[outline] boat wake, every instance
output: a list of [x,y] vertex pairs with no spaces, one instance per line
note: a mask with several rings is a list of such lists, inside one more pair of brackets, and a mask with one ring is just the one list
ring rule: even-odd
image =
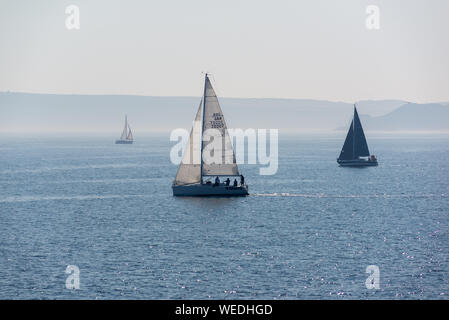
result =
[[252,196],[263,197],[291,197],[314,198],[445,198],[449,197],[449,194],[373,194],[359,195],[361,194],[353,195],[349,194],[345,195],[325,194],[310,194],[288,193],[253,193]]
[[[385,199],[404,198],[414,199],[421,198],[449,198],[449,194],[388,194],[354,195],[343,195],[321,194],[311,194],[289,193],[253,193],[249,196],[262,197],[289,197],[312,198],[333,198],[337,199],[342,198],[355,198],[353,199],[362,198],[366,199],[373,198]],[[111,195],[89,195],[67,196],[13,196],[2,198],[0,198],[0,203],[32,202],[37,201],[60,201],[73,200],[77,201],[96,200],[118,199],[139,198],[145,198],[150,196],[146,194],[127,195],[119,194],[115,194]]]

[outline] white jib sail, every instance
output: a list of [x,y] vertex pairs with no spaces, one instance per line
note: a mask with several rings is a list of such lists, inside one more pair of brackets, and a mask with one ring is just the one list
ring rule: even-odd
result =
[[174,184],[177,185],[181,185],[197,183],[201,181],[201,136],[202,126],[201,119],[202,107],[202,103],[200,103],[190,134],[189,140],[178,169]]
[[205,92],[204,121],[203,144],[203,150],[202,154],[203,160],[203,175],[239,175],[238,169],[232,144],[229,135],[222,111],[219,104],[218,99],[208,77],[206,75],[205,86]]
[[126,139],[129,140],[133,140],[133,137],[131,129],[128,124],[129,132]]

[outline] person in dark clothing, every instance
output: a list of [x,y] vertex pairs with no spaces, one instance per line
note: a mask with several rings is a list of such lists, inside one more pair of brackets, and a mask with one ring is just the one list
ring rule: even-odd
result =
[[236,187],[237,187],[238,184],[236,179],[234,179],[234,181],[233,186]]
[[227,187],[228,186],[230,185],[230,181],[229,176],[225,182]]
[[242,174],[240,177],[240,182],[243,187],[244,184],[244,177]]
[[215,184],[217,187],[220,183],[220,180],[218,176],[217,176],[215,180]]

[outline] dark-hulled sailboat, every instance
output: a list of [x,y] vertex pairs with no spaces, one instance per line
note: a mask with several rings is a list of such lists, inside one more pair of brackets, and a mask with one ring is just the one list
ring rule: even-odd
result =
[[[185,150],[174,181],[172,186],[173,196],[244,196],[248,195],[248,186],[244,183],[244,179],[239,173],[234,151],[222,111],[215,93],[207,74],[205,74],[205,82],[204,93],[198,109],[190,135],[188,144]],[[211,146],[214,155],[218,155],[216,161],[209,161],[208,153],[211,153]],[[214,141],[221,141],[221,148],[213,149]],[[220,182],[220,178],[223,179],[227,177],[226,182]],[[236,183],[238,178],[240,178],[240,184]],[[231,182],[230,178],[234,179],[234,183]]]
[[133,142],[133,135],[130,127],[127,120],[127,116],[125,114],[125,125],[121,136],[120,139],[116,140],[115,144],[132,144]]
[[362,167],[367,166],[377,166],[378,164],[376,157],[374,155],[370,155],[364,132],[358,114],[355,103],[354,105],[354,115],[345,141],[339,157],[337,160],[340,166]]

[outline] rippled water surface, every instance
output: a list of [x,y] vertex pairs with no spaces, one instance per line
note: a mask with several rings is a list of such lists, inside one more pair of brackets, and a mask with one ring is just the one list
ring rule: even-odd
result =
[[[275,176],[260,176],[258,166],[244,165],[240,167],[250,187],[251,195],[245,198],[173,198],[170,186],[177,169],[169,160],[170,142],[167,136],[140,137],[134,145],[113,145],[114,137],[21,137],[0,139],[0,298],[27,299],[105,298],[118,299],[226,299],[230,298],[287,299],[330,299],[379,298],[447,299],[449,292],[449,137],[442,135],[390,136],[368,136],[370,150],[379,157],[380,167],[356,169],[338,167],[336,161],[344,136],[297,136],[285,137],[281,136],[279,147],[279,170]],[[367,265],[377,265],[380,271],[380,290],[368,290],[365,285]],[[77,265],[80,271],[80,290],[65,289],[67,265]]]

